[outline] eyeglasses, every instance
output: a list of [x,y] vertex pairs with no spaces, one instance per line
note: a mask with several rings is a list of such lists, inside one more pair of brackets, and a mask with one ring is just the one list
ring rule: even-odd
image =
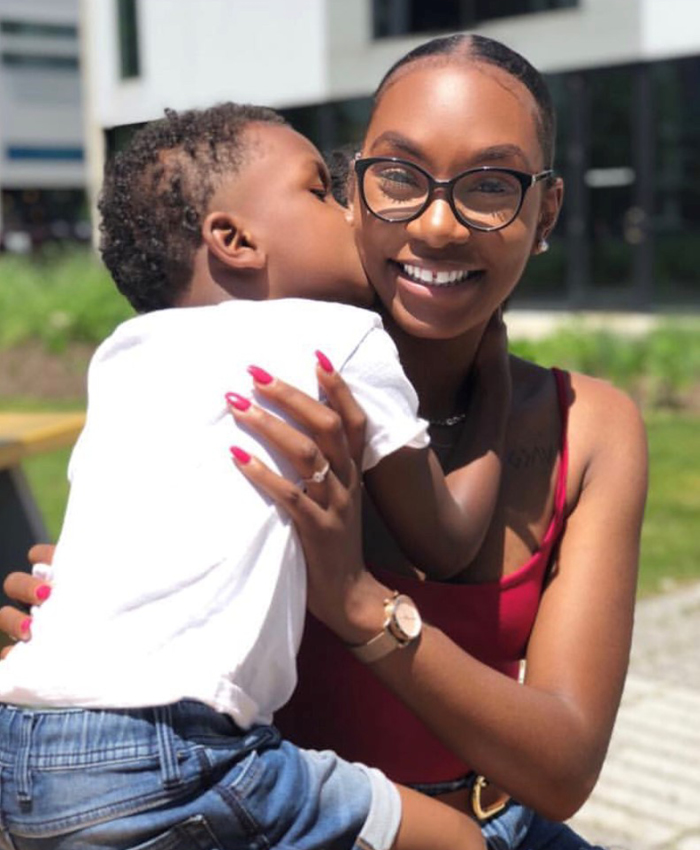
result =
[[430,205],[437,190],[443,193],[458,221],[468,228],[483,231],[496,231],[508,226],[519,215],[527,190],[536,183],[553,175],[551,169],[532,174],[512,169],[486,166],[467,170],[448,180],[438,180],[420,166],[398,158],[388,157],[357,158],[354,165],[362,200],[369,211],[376,217],[387,222],[407,222],[418,218]]

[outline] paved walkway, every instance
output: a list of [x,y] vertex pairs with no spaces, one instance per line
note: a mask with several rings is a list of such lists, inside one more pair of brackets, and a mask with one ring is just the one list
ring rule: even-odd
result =
[[588,839],[610,847],[637,850],[700,850],[700,583],[638,603],[630,671],[606,763],[594,794],[570,823]]

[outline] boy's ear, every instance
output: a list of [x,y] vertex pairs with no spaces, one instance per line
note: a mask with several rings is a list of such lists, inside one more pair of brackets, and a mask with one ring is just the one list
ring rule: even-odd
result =
[[240,219],[229,213],[215,211],[208,214],[202,226],[202,237],[209,249],[220,262],[229,268],[242,270],[247,269],[258,270],[264,268],[266,263],[266,254],[256,239]]

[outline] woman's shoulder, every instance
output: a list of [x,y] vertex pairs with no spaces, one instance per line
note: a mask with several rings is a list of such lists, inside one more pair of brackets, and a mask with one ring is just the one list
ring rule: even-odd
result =
[[569,504],[575,503],[585,487],[596,493],[614,490],[621,504],[625,493],[646,491],[647,459],[647,444],[645,428],[640,410],[630,396],[607,380],[573,372],[570,375],[569,442],[571,476],[569,483]]
[[[570,491],[578,491],[593,470],[602,474],[615,468],[625,454],[633,464],[646,464],[646,436],[641,412],[630,396],[607,380],[575,372],[564,371],[560,391],[565,397],[559,400],[559,409],[566,405],[568,422],[567,432],[570,460]],[[557,392],[551,370],[528,361],[513,358],[512,366],[514,403],[522,410],[529,408],[552,411]]]
[[[580,421],[595,419],[600,426],[602,416],[628,423],[635,421],[641,422],[641,414],[636,404],[627,393],[616,387],[608,380],[570,371],[558,369],[562,376],[562,391],[565,395],[571,415]],[[536,405],[543,399],[551,396],[555,389],[553,374],[554,370],[517,357],[511,357],[511,366],[514,399],[521,405]]]
[[628,434],[631,427],[643,428],[642,416],[638,406],[628,394],[607,380],[571,371],[569,377],[571,400],[571,413],[578,423],[594,426],[600,435],[610,437],[615,431],[622,429]]

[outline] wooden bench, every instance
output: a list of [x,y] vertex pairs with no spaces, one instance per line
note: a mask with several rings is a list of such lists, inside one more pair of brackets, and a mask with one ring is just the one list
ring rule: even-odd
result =
[[40,512],[20,464],[28,457],[73,445],[84,425],[84,413],[30,412],[0,412],[0,585],[6,573],[23,567],[26,563],[26,553],[29,547],[37,542],[48,542],[49,538]]

